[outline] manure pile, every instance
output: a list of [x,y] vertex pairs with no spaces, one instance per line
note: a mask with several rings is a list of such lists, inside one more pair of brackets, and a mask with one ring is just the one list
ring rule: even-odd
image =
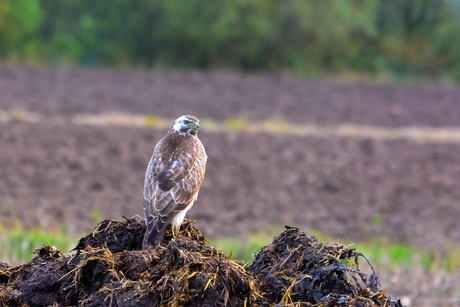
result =
[[[35,257],[27,264],[12,266],[0,262],[0,306],[244,306],[402,306],[399,302],[392,301],[381,287],[375,273],[367,275],[359,270],[358,257],[368,262],[362,254],[337,243],[323,243],[308,235],[298,228],[288,227],[270,244],[262,248],[248,264],[232,260],[220,251],[210,246],[199,230],[189,221],[185,222],[174,240],[170,228],[162,244],[155,252],[141,250],[145,224],[132,219],[127,219],[123,222],[107,220],[102,222],[88,236],[81,238],[73,253],[65,254],[47,244],[35,250]],[[352,267],[344,263],[354,263]]]

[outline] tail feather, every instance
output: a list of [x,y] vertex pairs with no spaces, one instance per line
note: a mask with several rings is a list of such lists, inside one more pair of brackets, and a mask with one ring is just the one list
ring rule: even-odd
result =
[[177,214],[177,212],[172,212],[166,216],[154,216],[148,213],[146,204],[147,200],[144,200],[144,209],[146,216],[146,224],[147,228],[146,232],[144,236],[142,247],[143,250],[150,249],[156,249],[161,243],[165,235],[167,227],[171,221]]
[[142,249],[145,250],[151,249],[153,250],[157,248],[161,243],[162,242],[166,232],[166,228],[160,233],[156,233],[152,236],[153,232],[149,233],[147,230],[145,234],[143,240]]

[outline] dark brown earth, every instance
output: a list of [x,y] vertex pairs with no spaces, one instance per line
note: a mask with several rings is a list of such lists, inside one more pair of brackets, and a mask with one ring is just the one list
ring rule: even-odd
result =
[[[439,247],[455,242],[460,244],[459,201],[460,163],[459,144],[419,144],[408,141],[392,141],[305,137],[282,135],[235,133],[214,133],[203,130],[200,136],[207,149],[209,157],[206,177],[197,203],[187,215],[199,221],[198,225],[208,237],[215,238],[223,235],[244,238],[247,234],[272,228],[279,232],[285,224],[295,224],[305,229],[319,229],[334,238],[357,240],[381,236],[389,239]],[[0,167],[1,219],[4,226],[10,227],[17,216],[25,227],[52,229],[66,224],[73,235],[91,230],[95,222],[92,217],[95,207],[100,209],[104,217],[115,219],[121,216],[143,215],[142,206],[143,176],[154,145],[165,132],[146,128],[98,127],[72,125],[34,124],[16,122],[0,124]]]
[[192,113],[201,118],[209,117],[218,120],[239,117],[257,121],[267,119],[280,118],[297,124],[314,123],[321,125],[349,123],[391,127],[406,126],[433,126],[437,127],[460,126],[460,87],[452,85],[432,84],[408,85],[378,84],[349,84],[337,82],[304,80],[281,74],[275,75],[253,75],[225,72],[170,72],[155,70],[132,70],[86,69],[69,67],[43,68],[0,66],[0,106],[1,110],[21,109],[53,116],[80,113],[93,113],[122,112],[148,114],[159,117],[176,118],[182,114]]
[[337,243],[323,243],[296,228],[289,227],[270,244],[262,248],[249,264],[234,262],[220,251],[208,245],[203,235],[189,222],[184,223],[175,240],[169,230],[163,242],[155,251],[141,251],[141,239],[145,229],[145,224],[132,219],[122,222],[106,220],[97,226],[93,232],[82,238],[75,249],[76,253],[66,255],[57,249],[46,244],[35,251],[36,256],[28,264],[13,266],[0,262],[0,306],[28,306],[32,307],[51,306],[246,306],[346,306],[361,307],[384,306],[403,307],[399,302],[394,302],[386,296],[375,272],[368,275],[360,271],[358,260],[366,259],[364,255]]
[[[460,188],[460,143],[419,143],[409,140],[387,140],[302,136],[235,131],[217,132],[203,128],[200,135],[209,155],[206,177],[196,204],[188,214],[208,238],[231,236],[242,238],[256,231],[274,230],[279,233],[285,225],[296,225],[306,230],[317,229],[332,237],[353,241],[378,237],[437,248],[460,244]],[[141,70],[113,70],[70,68],[39,68],[4,66],[0,68],[0,111],[23,110],[37,112],[51,118],[82,113],[123,112],[173,118],[186,113],[217,120],[229,118],[244,118],[249,120],[280,119],[297,124],[314,123],[322,125],[348,123],[390,126],[460,126],[460,88],[446,85],[403,85],[343,84],[335,82],[302,80],[283,75],[244,75],[233,73],[168,72]],[[45,122],[37,123],[14,121],[0,123],[0,221],[4,227],[10,227],[17,217],[26,228],[52,229],[66,225],[74,236],[91,230],[95,223],[94,214],[99,208],[105,218],[118,219],[122,216],[143,215],[142,204],[143,176],[155,144],[166,132],[146,127],[91,126]]]

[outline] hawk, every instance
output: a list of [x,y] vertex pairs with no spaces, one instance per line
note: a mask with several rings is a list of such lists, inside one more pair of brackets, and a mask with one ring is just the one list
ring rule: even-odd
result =
[[190,115],[182,115],[174,121],[165,137],[157,143],[147,168],[145,176],[143,208],[145,212],[147,229],[143,241],[143,249],[155,248],[162,242],[167,226],[171,223],[174,230],[179,230],[186,214],[197,198],[200,187],[204,178],[207,159],[205,148],[197,136],[200,127],[198,118]]

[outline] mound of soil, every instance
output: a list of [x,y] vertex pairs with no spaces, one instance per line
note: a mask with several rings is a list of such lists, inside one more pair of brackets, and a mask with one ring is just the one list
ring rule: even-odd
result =
[[[0,301],[2,306],[168,306],[381,306],[401,306],[400,302],[393,302],[380,287],[376,274],[367,275],[359,270],[357,258],[364,255],[337,243],[322,243],[297,228],[289,227],[270,244],[262,248],[248,265],[233,261],[220,251],[210,246],[199,230],[188,220],[174,239],[170,230],[162,244],[154,251],[141,251],[141,244],[146,225],[133,219],[127,219],[122,222],[107,220],[99,224],[92,233],[81,239],[72,254],[66,254],[47,244],[35,250],[36,256],[27,264],[16,266],[0,263]],[[348,262],[355,266],[344,265]]]

